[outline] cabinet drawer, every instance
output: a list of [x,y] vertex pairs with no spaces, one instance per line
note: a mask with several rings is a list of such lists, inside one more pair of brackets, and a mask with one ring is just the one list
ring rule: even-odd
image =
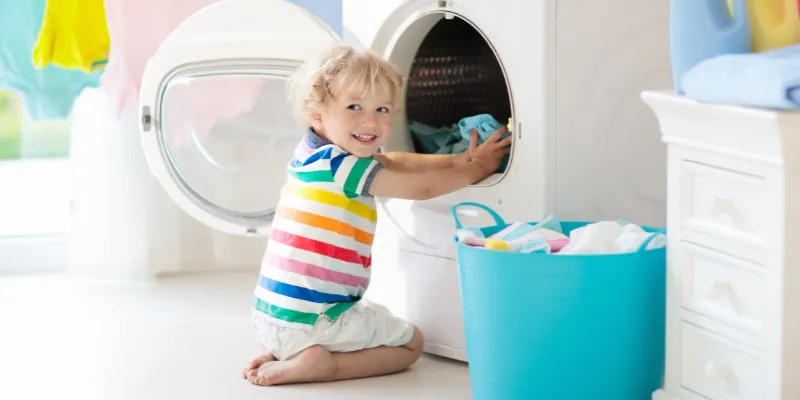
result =
[[733,341],[688,323],[681,322],[681,386],[709,398],[717,400],[763,400],[765,379],[764,370],[763,353],[746,347]]
[[681,302],[683,307],[702,315],[761,335],[764,323],[767,286],[766,271],[754,263],[687,242],[682,242],[680,249],[681,281]]
[[764,243],[765,231],[769,226],[768,216],[773,215],[773,210],[768,209],[767,180],[762,177],[741,173],[684,160],[681,165],[681,223],[684,228],[689,229],[728,241],[761,249]]

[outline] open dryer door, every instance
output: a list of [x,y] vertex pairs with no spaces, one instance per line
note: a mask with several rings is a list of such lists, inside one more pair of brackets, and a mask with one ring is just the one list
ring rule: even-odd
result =
[[325,24],[302,8],[281,0],[226,0],[211,5],[199,11],[179,25],[161,45],[147,66],[143,78],[140,100],[142,143],[150,169],[173,201],[193,217],[219,231],[242,235],[267,235],[286,175],[285,169],[304,130],[294,119],[291,105],[287,101],[288,79],[303,63],[339,40],[336,34]]

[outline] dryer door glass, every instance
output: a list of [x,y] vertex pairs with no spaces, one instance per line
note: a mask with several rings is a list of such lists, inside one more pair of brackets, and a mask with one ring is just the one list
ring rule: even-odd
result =
[[[286,179],[286,167],[304,131],[293,118],[292,108],[286,98],[288,78],[296,66],[284,63],[270,67],[249,68],[243,67],[220,70],[219,66],[181,70],[169,77],[159,97],[156,132],[159,137],[161,151],[174,182],[193,202],[207,212],[236,225],[258,228],[269,224],[274,213],[282,185]],[[257,64],[264,65],[264,61],[260,60]]]

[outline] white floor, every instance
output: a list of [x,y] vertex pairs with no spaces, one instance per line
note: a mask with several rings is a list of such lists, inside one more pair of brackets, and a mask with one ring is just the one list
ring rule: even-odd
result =
[[0,276],[0,399],[26,400],[31,399],[131,400],[186,399],[196,400],[217,399],[323,400],[346,399],[471,399],[467,364],[426,355],[408,371],[391,376],[336,383],[265,388],[252,386],[240,377],[240,370],[257,350],[249,319],[249,300],[256,277],[252,274],[230,274],[164,278],[154,283],[123,284],[94,282],[58,275],[36,275]]

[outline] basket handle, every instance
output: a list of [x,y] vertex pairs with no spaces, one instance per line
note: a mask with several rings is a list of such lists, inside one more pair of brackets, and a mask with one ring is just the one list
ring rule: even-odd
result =
[[462,202],[455,205],[451,208],[451,215],[455,221],[456,229],[461,229],[462,225],[458,217],[457,213],[457,209],[466,206],[473,206],[482,209],[491,215],[495,221],[497,225],[506,225],[506,224],[502,217],[496,212],[487,206],[479,203],[473,202]]
[[654,231],[653,231],[651,235],[643,242],[637,250],[637,252],[645,252],[647,247],[658,234],[666,234],[666,230],[664,229],[659,229]]

